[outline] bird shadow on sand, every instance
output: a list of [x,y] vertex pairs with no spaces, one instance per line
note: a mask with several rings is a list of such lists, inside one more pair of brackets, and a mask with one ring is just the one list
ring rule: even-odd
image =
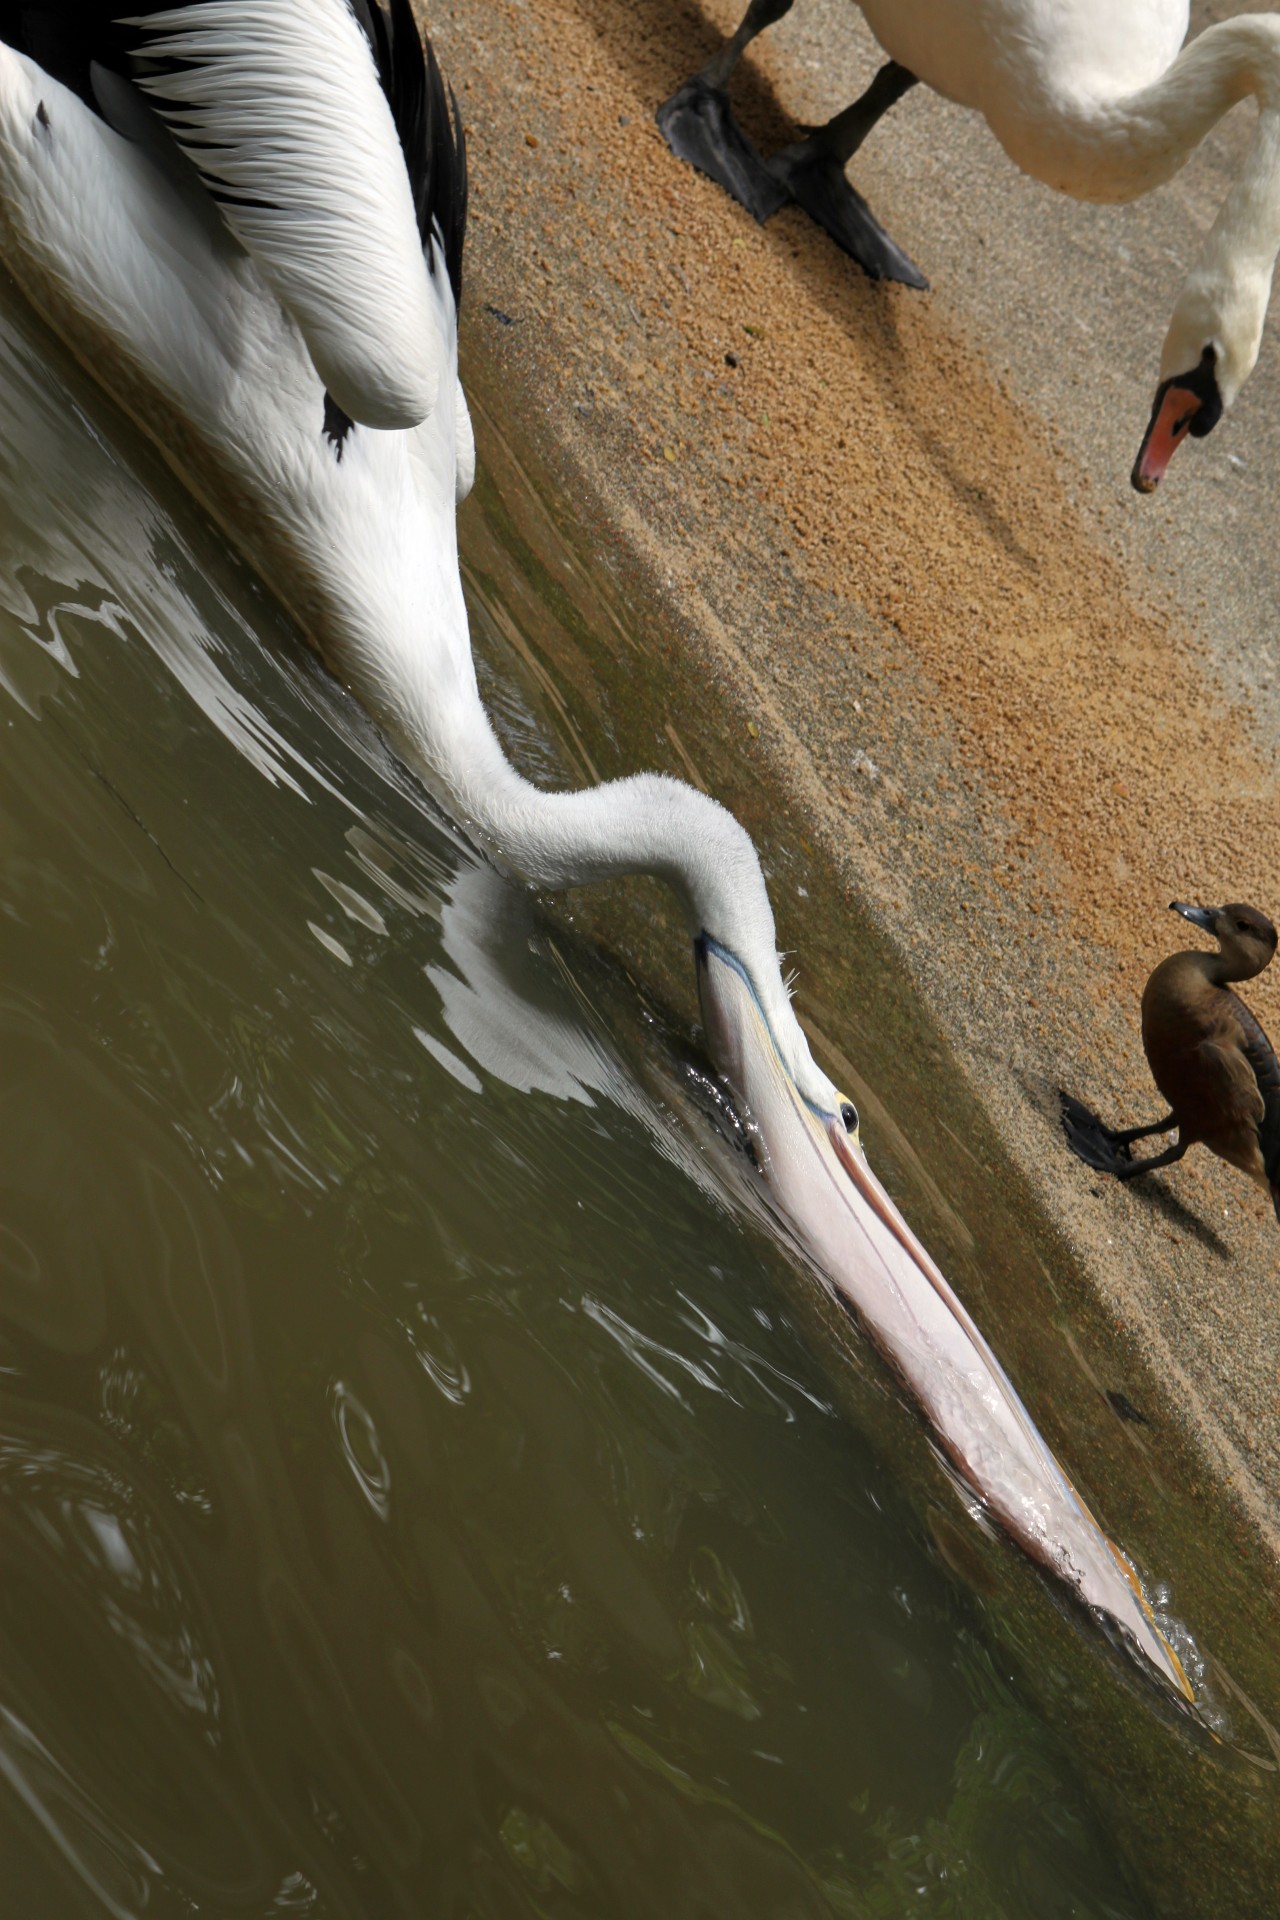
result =
[[[1230,1261],[1231,1249],[1212,1227],[1179,1199],[1159,1173],[1130,1183],[1125,1197],[1148,1210],[1168,1230],[1193,1241],[1223,1261]],[[1024,1090],[1053,1132],[1056,1147],[1091,1183],[1092,1191],[1101,1198],[1112,1176],[1089,1164],[1069,1143],[1068,1130],[1063,1111],[1064,1098],[1103,1130],[1103,1123],[1089,1109],[1049,1078],[1023,1073],[1019,1077]]]
[[[955,397],[941,389],[931,361],[927,366],[904,341],[898,309],[901,302],[929,296],[872,282],[835,242],[796,207],[785,207],[764,226],[751,228],[761,247],[770,249],[849,338],[862,378],[887,394],[899,419],[908,427],[928,465],[943,477],[957,503],[1021,570],[1033,571],[1036,558],[992,500],[980,478],[963,470],[937,420],[953,413]],[[652,111],[723,44],[723,38],[689,0],[649,0],[640,23],[632,0],[580,0],[581,9],[601,44]],[[748,57],[734,72],[731,89],[734,116],[763,155],[774,153],[803,131],[784,109],[769,78]],[[720,196],[729,218],[730,196],[671,153],[664,157],[685,189]],[[968,441],[986,455],[982,433],[969,433]],[[892,195],[892,182],[886,178],[878,184]],[[831,102],[832,112],[849,103],[838,99]],[[665,147],[655,124],[652,139]],[[750,220],[740,208],[732,217]],[[849,177],[857,183],[857,160]],[[911,110],[910,98],[896,112]]]

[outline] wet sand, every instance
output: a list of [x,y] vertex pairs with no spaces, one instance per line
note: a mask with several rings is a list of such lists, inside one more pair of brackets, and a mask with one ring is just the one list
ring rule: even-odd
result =
[[[1083,1259],[1120,1350],[1137,1349],[1165,1389],[1154,1424],[1176,1422],[1253,1538],[1280,1550],[1280,1424],[1276,1395],[1280,1230],[1259,1192],[1200,1150],[1141,1190],[1098,1179],[1068,1157],[1057,1128],[1054,1088],[1065,1085],[1120,1125],[1160,1111],[1138,1043],[1138,998],[1149,967],[1191,935],[1166,911],[1170,898],[1249,898],[1275,915],[1277,717],[1268,615],[1276,569],[1265,509],[1280,412],[1274,336],[1241,405],[1210,441],[1179,454],[1166,492],[1144,503],[1127,490],[1170,302],[1248,126],[1230,123],[1171,190],[1133,209],[1078,209],[1019,178],[980,125],[931,97],[910,95],[859,158],[858,184],[934,282],[929,296],[871,284],[793,209],[764,229],[665,149],[652,110],[737,18],[737,0],[455,0],[430,9],[431,28],[468,125],[473,190],[463,349],[497,371],[544,457],[668,605],[672,651],[699,686],[697,723],[672,710],[663,737],[630,743],[640,763],[701,778],[690,741],[708,720],[740,743],[740,781],[717,792],[753,826],[753,768],[786,785],[793,833],[816,844],[837,886],[870,910],[952,1043],[1006,1150],[1071,1253]],[[842,0],[809,0],[756,54],[734,94],[745,124],[766,148],[851,98],[875,63],[859,21]],[[795,952],[804,1013],[806,902],[774,883],[782,941]],[[1265,1024],[1280,1028],[1280,972],[1244,989]]]

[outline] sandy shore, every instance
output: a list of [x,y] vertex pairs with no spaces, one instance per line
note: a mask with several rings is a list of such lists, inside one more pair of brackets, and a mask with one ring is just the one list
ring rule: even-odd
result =
[[[1163,1393],[1148,1419],[1176,1424],[1251,1537],[1280,1550],[1280,1412],[1276,1396],[1280,1231],[1257,1191],[1200,1150],[1142,1192],[1093,1178],[1063,1150],[1051,1090],[1067,1085],[1121,1124],[1158,1112],[1138,1039],[1138,997],[1148,969],[1183,939],[1168,900],[1244,898],[1280,914],[1275,870],[1277,714],[1268,628],[1278,566],[1264,511],[1280,416],[1274,333],[1245,402],[1210,441],[1181,453],[1166,493],[1142,503],[1126,487],[1176,283],[1248,127],[1227,126],[1174,189],[1133,210],[1075,208],[1018,178],[982,128],[934,98],[911,95],[860,159],[858,178],[872,205],[933,278],[931,295],[872,285],[794,210],[761,229],[715,188],[671,157],[653,126],[653,107],[737,19],[737,0],[445,0],[430,25],[468,122],[473,188],[463,348],[498,368],[544,452],[666,596],[673,647],[739,750],[740,777],[721,793],[752,825],[753,768],[786,787],[794,833],[812,839],[839,889],[868,908],[949,1039],[1009,1155],[1062,1244],[1082,1260],[1117,1343],[1138,1349]],[[762,145],[781,143],[795,119],[823,117],[865,82],[875,58],[843,0],[809,0],[742,75],[740,113]],[[681,714],[671,713],[663,741],[635,741],[635,760],[701,778]],[[805,1010],[805,900],[778,897],[783,942],[796,950]],[[1280,971],[1245,990],[1264,1023],[1280,1027]]]

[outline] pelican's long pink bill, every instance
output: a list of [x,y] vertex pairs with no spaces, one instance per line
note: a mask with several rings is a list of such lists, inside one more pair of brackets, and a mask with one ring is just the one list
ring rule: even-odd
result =
[[847,1135],[839,1114],[819,1114],[804,1100],[783,1063],[747,978],[732,957],[709,941],[699,953],[702,1002],[713,1056],[758,1132],[759,1159],[772,1204],[835,1292],[842,1298],[916,1399],[946,1455],[1000,1525],[1023,1549],[1111,1622],[1165,1681],[1189,1701],[1193,1692],[1178,1656],[1157,1626],[1133,1570],[1075,1492],[972,1318],[874,1174],[855,1135]]

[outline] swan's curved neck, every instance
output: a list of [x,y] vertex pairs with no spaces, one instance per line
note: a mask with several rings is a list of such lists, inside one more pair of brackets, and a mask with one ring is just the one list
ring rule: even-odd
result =
[[1139,90],[1109,90],[1104,77],[1078,66],[1068,75],[1045,67],[1032,74],[996,131],[1012,157],[1032,175],[1078,198],[1115,202],[1131,199],[1170,179],[1220,118],[1248,94],[1257,99],[1257,122],[1250,148],[1175,304],[1161,359],[1161,381],[1193,370],[1211,347],[1220,404],[1230,406],[1256,361],[1280,242],[1280,16],[1250,15],[1215,25],[1197,37],[1160,76]]
[[[1049,72],[1038,73],[1019,94],[1006,125],[991,121],[1008,152],[1025,171],[1074,197],[1114,203],[1139,197],[1175,175],[1218,120],[1247,95],[1255,96],[1262,118],[1280,109],[1280,16],[1247,15],[1211,26],[1194,39],[1156,80],[1136,91],[1116,93],[1107,87],[1105,75],[1079,73],[1068,80]],[[1253,153],[1245,163],[1245,173],[1256,165]]]
[[1280,85],[1273,104],[1259,96],[1258,120],[1248,154],[1221,207],[1203,249],[1197,270],[1214,267],[1269,281],[1280,246]]

